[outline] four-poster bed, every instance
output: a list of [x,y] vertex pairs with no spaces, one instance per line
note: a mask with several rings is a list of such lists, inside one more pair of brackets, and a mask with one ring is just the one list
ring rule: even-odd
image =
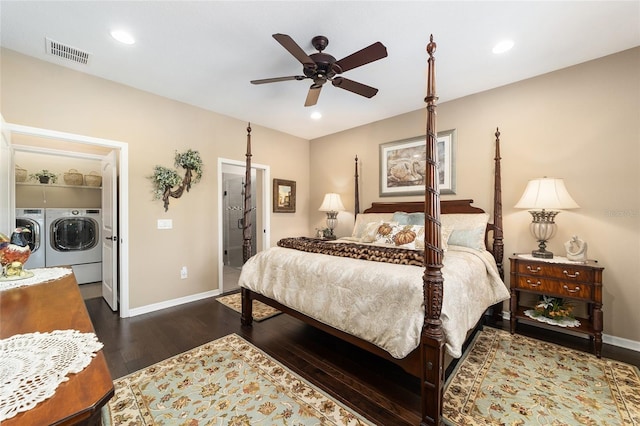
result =
[[[471,205],[472,200],[441,201],[438,188],[435,76],[434,54],[436,47],[432,36],[427,48],[428,55],[426,149],[425,202],[373,203],[360,217],[392,215],[397,212],[414,213],[423,212],[423,226],[405,225],[400,232],[418,234],[410,250],[405,248],[383,247],[359,237],[356,243],[314,241],[304,238],[280,240],[278,246],[254,256],[243,268],[240,281],[242,296],[242,325],[252,325],[252,300],[259,300],[318,328],[399,365],[407,372],[419,378],[421,383],[421,425],[442,425],[442,399],[444,383],[445,350],[458,358],[466,333],[474,327],[486,309],[508,298],[508,292],[502,281],[503,244],[501,202],[499,132],[496,132],[495,183],[493,223],[482,222],[482,249],[449,246],[446,265],[442,265],[447,243],[441,219],[468,217],[488,217],[483,210]],[[376,230],[379,238],[381,226],[396,222],[381,222],[377,219],[361,225]],[[457,265],[475,264],[482,272],[476,272],[469,265],[469,278],[457,270]],[[251,168],[250,127],[248,127],[247,152],[247,170]],[[250,245],[250,224],[245,214],[245,247]],[[386,315],[385,304],[397,318],[378,321],[377,315]],[[448,294],[443,313],[444,280],[443,267],[447,275]],[[356,215],[359,211],[357,156],[356,158]],[[366,296],[351,289],[350,285],[365,288]],[[401,292],[402,280],[409,282]],[[492,231],[491,245],[486,235]],[[247,186],[244,194],[251,194]],[[306,300],[312,306],[303,306]]]

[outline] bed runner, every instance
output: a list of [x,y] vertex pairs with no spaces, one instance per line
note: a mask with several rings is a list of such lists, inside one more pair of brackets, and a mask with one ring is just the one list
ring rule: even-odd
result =
[[424,266],[424,257],[422,251],[392,247],[367,245],[348,242],[350,243],[331,242],[305,237],[299,237],[295,238],[285,238],[278,241],[277,245],[284,248],[294,249],[307,252],[372,261],[383,262],[397,264],[420,266]]

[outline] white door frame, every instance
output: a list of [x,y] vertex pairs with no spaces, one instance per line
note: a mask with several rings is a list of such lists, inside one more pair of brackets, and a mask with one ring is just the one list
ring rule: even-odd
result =
[[12,133],[66,141],[104,147],[119,151],[118,173],[119,177],[118,206],[119,212],[119,242],[118,261],[120,265],[118,281],[120,286],[120,318],[129,317],[129,244],[128,187],[128,144],[124,142],[44,129],[14,124],[6,123],[7,129]]
[[0,195],[0,231],[6,232],[9,238],[16,224],[15,217],[15,165],[13,152],[14,152],[11,142],[11,133],[8,129],[2,115],[0,114],[0,128],[2,140],[0,142],[0,176],[1,180]]
[[[223,276],[224,258],[223,253],[224,249],[223,234],[222,230],[224,226],[223,221],[224,214],[223,210],[224,206],[223,199],[224,189],[222,172],[223,164],[246,167],[246,162],[222,158],[218,158],[217,172],[218,190],[217,198],[218,202],[218,224],[217,226],[219,239],[218,240],[218,289],[221,294],[223,291]],[[262,204],[258,209],[258,214],[262,214],[261,220],[263,225],[262,234],[262,247],[255,246],[258,251],[266,250],[270,245],[270,215],[271,207],[270,186],[270,166],[251,163],[252,169],[263,171],[262,188],[255,188],[262,191]],[[256,236],[260,232],[256,228]]]

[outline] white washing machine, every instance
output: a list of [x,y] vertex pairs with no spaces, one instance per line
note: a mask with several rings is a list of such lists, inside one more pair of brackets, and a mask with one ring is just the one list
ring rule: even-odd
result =
[[45,267],[46,226],[45,225],[45,209],[39,208],[18,208],[16,211],[16,227],[28,228],[31,232],[22,234],[26,237],[31,249],[31,254],[24,266],[26,269],[41,268]]
[[101,209],[47,208],[45,212],[45,220],[47,232],[47,238],[45,263],[47,267],[68,265],[72,266],[78,284],[102,281]]

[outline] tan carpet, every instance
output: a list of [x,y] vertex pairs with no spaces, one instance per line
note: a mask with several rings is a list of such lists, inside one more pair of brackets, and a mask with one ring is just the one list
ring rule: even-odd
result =
[[231,334],[131,374],[115,381],[115,394],[102,411],[102,421],[104,426],[145,426],[198,425],[202,426],[306,425],[364,426],[372,424],[363,417],[288,369],[238,335]]
[[445,388],[443,413],[448,425],[588,425],[593,426],[640,425],[640,374],[635,366],[603,358],[599,359],[592,354],[578,351],[499,330],[486,327],[478,335],[450,378]]
[[[265,304],[257,300],[253,300],[253,317],[255,321],[262,321],[272,317],[281,313],[282,312]],[[217,301],[239,313],[241,313],[241,293],[235,293],[229,295],[223,296],[216,299]]]

